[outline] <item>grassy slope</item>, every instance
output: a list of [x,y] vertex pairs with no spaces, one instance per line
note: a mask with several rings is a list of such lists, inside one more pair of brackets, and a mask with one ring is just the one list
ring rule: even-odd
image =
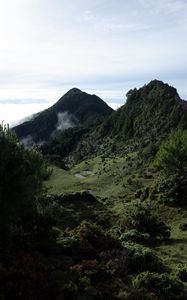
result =
[[[79,221],[85,219],[98,220],[103,214],[118,217],[123,217],[126,207],[129,203],[136,202],[135,192],[138,188],[142,188],[150,185],[153,179],[149,178],[155,175],[147,176],[147,170],[143,169],[136,169],[132,162],[136,156],[135,152],[123,157],[112,157],[105,159],[101,157],[97,157],[92,160],[85,161],[73,167],[71,170],[67,171],[54,167],[52,175],[46,186],[49,188],[49,193],[55,193],[59,194],[63,193],[76,192],[88,190],[93,190],[99,200],[95,204],[91,205],[80,203],[73,204],[64,206],[64,226],[77,225]],[[172,269],[176,267],[176,264],[185,263],[187,260],[187,254],[186,250],[187,244],[187,231],[180,231],[179,226],[186,221],[187,209],[171,208],[160,206],[156,208],[161,216],[171,228],[171,237],[170,241],[164,243],[156,248],[159,254]],[[76,172],[86,177],[85,179],[80,179],[74,176]],[[91,171],[91,174],[87,174],[86,171]]]
[[165,244],[164,244],[157,248],[159,252],[162,257],[169,266],[174,268],[177,264],[182,263],[182,264],[187,262],[187,231],[183,231],[179,228],[181,224],[182,224],[186,221],[187,211],[186,209],[171,208],[165,207],[166,208],[162,208],[162,212],[160,212],[167,221],[171,228],[171,239]]

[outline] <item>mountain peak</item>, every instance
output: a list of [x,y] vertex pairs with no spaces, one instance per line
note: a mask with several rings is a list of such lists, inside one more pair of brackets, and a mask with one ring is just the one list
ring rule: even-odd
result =
[[150,86],[148,85],[153,86],[161,86],[168,85],[166,84],[162,81],[157,79],[154,79],[152,80],[146,85]]
[[96,122],[100,121],[114,111],[109,107],[103,100],[96,96],[90,95],[84,92],[77,88],[72,88],[53,105],[49,108],[37,114],[35,118],[29,121],[14,127],[14,130],[19,138],[24,138],[31,135],[33,141],[37,142],[40,141],[45,141],[51,138],[54,132],[56,132],[58,128],[66,128],[76,126],[87,126]]
[[163,95],[164,93],[168,96],[172,97],[176,97],[177,99],[181,99],[180,98],[176,89],[176,88],[173,87],[168,84],[163,82],[163,81],[155,79],[151,81],[150,81],[145,88],[147,87],[149,90],[149,91],[154,89],[156,91]]
[[182,101],[181,100],[176,89],[168,84],[160,80],[154,79],[147,84],[142,87],[138,89],[135,89],[137,88],[131,90],[126,94],[127,98],[127,103],[128,103],[135,100],[143,102],[148,101],[155,101],[155,103],[163,102],[180,101]]
[[71,95],[79,93],[83,93],[81,90],[75,87],[71,89],[65,94],[67,95]]
[[175,88],[159,80],[153,80],[139,89],[133,89],[128,92],[126,104],[119,109],[116,114],[108,118],[101,127],[99,133],[103,136],[107,134],[110,135],[120,135],[126,139],[131,139],[133,138],[149,140],[152,138],[161,137],[167,135],[172,129],[181,128],[186,128],[187,124],[186,119],[186,103],[179,96]]

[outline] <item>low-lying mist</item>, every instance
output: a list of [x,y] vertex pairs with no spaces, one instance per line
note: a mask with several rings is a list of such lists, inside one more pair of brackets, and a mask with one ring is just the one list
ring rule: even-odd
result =
[[[77,126],[79,123],[77,119],[66,111],[67,112],[61,112],[57,114],[57,123],[56,123],[54,131],[50,134],[50,138],[54,139],[55,138],[63,131],[69,128]],[[34,139],[35,138],[31,135],[26,135],[21,141],[25,146],[25,147],[29,148],[33,146],[35,144],[39,146],[41,146],[47,142],[43,140],[35,142]],[[36,114],[35,114],[19,122],[19,125],[20,124],[24,122],[33,120],[36,116]],[[18,124],[18,123],[16,124],[17,126]]]
[[54,138],[61,132],[69,128],[74,127],[78,125],[78,121],[74,116],[70,114],[66,111],[67,112],[61,112],[57,114],[57,119],[58,119],[55,130],[52,132],[51,137]]

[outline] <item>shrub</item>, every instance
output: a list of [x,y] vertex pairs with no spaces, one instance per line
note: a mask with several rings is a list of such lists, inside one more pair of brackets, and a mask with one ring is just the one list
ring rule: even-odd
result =
[[120,300],[158,300],[156,299],[155,299],[144,290],[136,289],[133,287],[133,289],[131,288],[127,290],[129,291],[123,291],[119,293],[118,298]]
[[123,242],[123,245],[126,250],[128,250],[127,265],[128,269],[129,267],[130,272],[136,273],[137,272],[141,272],[149,270],[150,271],[159,271],[163,269],[163,266],[161,261],[155,253],[154,251],[147,247],[143,246],[139,244]]
[[100,253],[106,251],[110,251],[116,248],[122,248],[120,242],[115,239],[115,238],[104,232],[101,226],[89,222],[83,221],[79,226],[72,230],[66,229],[59,238],[58,242],[61,244],[66,252],[71,254],[82,259],[94,259],[99,257]]
[[184,287],[182,283],[175,278],[165,273],[161,274],[155,273],[145,272],[140,274],[135,278],[133,283],[135,288],[139,289],[143,289],[152,293],[161,299],[169,300],[169,299],[173,300],[180,299],[185,299],[184,296]]
[[177,174],[169,174],[166,176],[163,174],[156,179],[152,187],[152,192],[151,190],[150,198],[155,199],[167,205],[176,205],[185,204],[186,200],[187,186],[187,180],[185,176],[180,175],[176,173]]
[[173,173],[177,173],[183,175],[184,175],[186,171],[187,161],[187,130],[181,131],[183,130],[178,130],[171,135],[168,140],[165,141],[161,146],[157,154],[156,159],[154,164],[156,168],[157,168],[167,174],[170,173],[175,174]]
[[186,200],[187,186],[187,179],[186,175],[187,165],[187,130],[181,131],[183,130],[178,130],[171,135],[168,140],[165,141],[161,146],[158,152],[155,160],[154,165],[157,169],[161,171],[161,176],[154,185],[151,197],[156,198],[167,204],[177,205],[180,204],[185,204]]
[[169,238],[170,234],[170,230],[168,226],[163,222],[158,219],[157,215],[155,215],[150,206],[146,205],[138,204],[135,206],[129,207],[126,212],[126,216],[128,225],[131,229],[132,228],[136,229],[142,233],[148,233],[152,239],[157,238],[164,239]]
[[183,231],[186,231],[187,229],[187,222],[184,223],[180,225],[180,229]]
[[[116,295],[118,291],[118,287],[116,283],[116,279],[113,277],[106,271],[104,266],[95,260],[90,260],[88,261],[82,261],[79,265],[74,265],[71,269],[72,277],[71,281],[67,282],[66,287],[66,294],[63,290],[63,295],[62,299],[66,299],[89,300],[101,300],[106,299],[117,300]],[[71,288],[67,290],[67,286],[71,283],[75,284],[77,288],[74,294],[71,297]],[[62,289],[64,290],[64,285]]]
[[187,266],[179,265],[176,270],[175,273],[175,274],[178,278],[184,282],[187,282]]
[[147,234],[143,234],[137,230],[136,229],[132,229],[130,230],[129,230],[124,233],[119,237],[120,241],[128,241],[136,243],[143,244],[147,242],[149,238],[149,235]]

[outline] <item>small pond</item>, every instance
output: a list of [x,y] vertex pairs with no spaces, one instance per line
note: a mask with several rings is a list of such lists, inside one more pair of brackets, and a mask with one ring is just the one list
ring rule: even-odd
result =
[[75,173],[75,175],[74,173],[75,177],[80,178],[78,179],[82,179],[87,178],[79,173]]

